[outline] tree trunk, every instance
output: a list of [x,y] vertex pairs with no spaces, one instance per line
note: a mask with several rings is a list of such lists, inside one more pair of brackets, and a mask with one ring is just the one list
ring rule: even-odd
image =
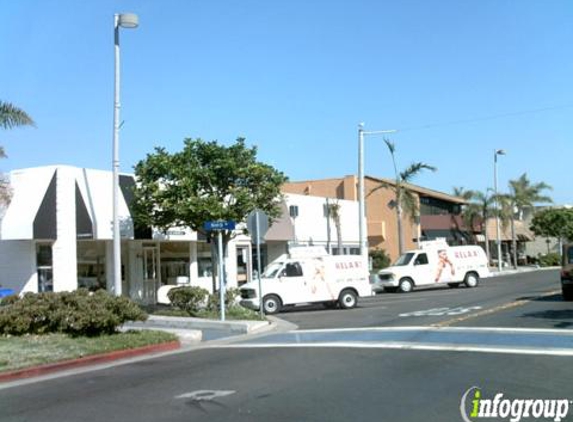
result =
[[512,214],[511,222],[511,226],[512,244],[512,248],[513,260],[514,268],[517,269],[517,243],[515,229],[515,218]]
[[482,232],[484,233],[485,243],[486,254],[487,258],[488,266],[490,265],[491,259],[490,254],[489,239],[487,229],[487,221],[486,219],[485,229],[483,223],[482,225]]
[[212,278],[212,290],[214,294],[217,290],[218,292],[217,285],[218,262],[217,255],[218,257],[217,244],[217,239],[212,237],[211,236],[210,245],[211,252]]
[[344,254],[342,252],[343,245],[341,229],[341,225],[340,218],[338,218],[335,220],[335,224],[337,231],[337,240],[338,254],[340,255]]
[[399,255],[402,255],[404,252],[404,239],[403,235],[402,218],[402,208],[400,202],[398,202],[397,207],[397,219],[398,237]]

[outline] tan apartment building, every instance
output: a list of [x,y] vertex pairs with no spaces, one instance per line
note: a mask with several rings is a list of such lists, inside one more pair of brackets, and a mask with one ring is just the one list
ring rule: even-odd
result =
[[[389,186],[395,185],[393,180],[365,176],[365,205],[367,224],[367,238],[370,249],[384,249],[394,261],[398,256],[398,233],[394,192]],[[460,213],[464,200],[454,196],[413,185],[407,184],[407,188],[416,194],[421,218],[416,218],[404,213],[402,219],[402,226],[404,231],[405,249],[414,249],[419,239],[429,239],[437,237],[450,237],[450,231],[442,230],[443,224],[433,227],[433,221],[454,220],[452,216]],[[358,201],[358,178],[352,174],[341,178],[336,178],[285,183],[282,189],[283,193],[290,193]],[[429,219],[424,217],[430,215],[435,216]]]

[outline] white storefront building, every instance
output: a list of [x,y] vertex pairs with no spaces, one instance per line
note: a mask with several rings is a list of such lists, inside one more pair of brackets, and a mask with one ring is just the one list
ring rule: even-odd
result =
[[[9,205],[2,213],[0,224],[0,287],[13,289],[16,293],[46,291],[70,291],[80,287],[113,289],[112,246],[112,172],[66,166],[46,166],[12,171],[10,175],[12,199]],[[120,175],[121,198],[119,212],[121,233],[122,267],[122,293],[142,303],[156,303],[158,287],[167,284],[192,284],[213,290],[211,247],[200,234],[187,228],[173,228],[164,232],[147,228],[135,227],[129,211],[135,179],[133,175]],[[296,243],[337,248],[337,233],[335,221],[325,213],[326,198],[286,194],[283,206],[284,214],[267,231],[263,240],[261,259],[263,266],[288,250],[289,246]],[[256,261],[255,248],[250,238],[243,233],[244,225],[239,225],[234,239],[230,242],[226,259],[227,287],[234,287],[252,279]],[[355,253],[358,247],[358,207],[356,201],[341,201],[339,211],[343,244],[346,253]],[[292,219],[288,213],[292,205],[298,206],[298,216]]]

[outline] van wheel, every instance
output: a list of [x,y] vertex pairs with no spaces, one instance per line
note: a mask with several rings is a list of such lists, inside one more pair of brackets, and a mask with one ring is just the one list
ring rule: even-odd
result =
[[409,278],[405,278],[400,281],[399,287],[399,291],[402,293],[408,293],[412,291],[414,286],[413,280]]
[[479,277],[477,274],[473,272],[468,272],[470,273],[467,273],[464,279],[464,283],[467,287],[472,288],[477,287],[479,283]]
[[573,301],[573,289],[571,288],[567,288],[563,286],[562,287],[562,295],[564,300],[567,301]]
[[341,292],[338,301],[339,304],[342,309],[350,309],[356,307],[357,303],[357,297],[356,293],[352,290],[346,289]]
[[448,286],[451,288],[456,288],[460,287],[460,283],[448,283]]
[[279,297],[275,295],[268,295],[263,298],[263,309],[265,314],[275,314],[279,312],[282,306],[282,303]]

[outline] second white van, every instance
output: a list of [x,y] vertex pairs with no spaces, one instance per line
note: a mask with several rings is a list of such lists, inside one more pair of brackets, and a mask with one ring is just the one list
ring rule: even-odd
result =
[[415,287],[447,284],[451,287],[458,287],[464,285],[471,288],[477,287],[481,279],[489,277],[489,269],[486,254],[480,246],[449,246],[444,242],[428,242],[419,249],[406,252],[390,267],[384,269],[379,272],[372,286],[373,292],[390,291],[398,291],[406,293],[412,291]]

